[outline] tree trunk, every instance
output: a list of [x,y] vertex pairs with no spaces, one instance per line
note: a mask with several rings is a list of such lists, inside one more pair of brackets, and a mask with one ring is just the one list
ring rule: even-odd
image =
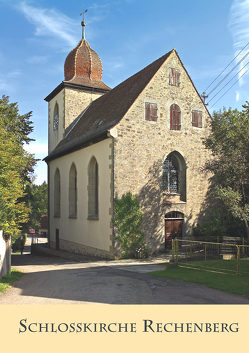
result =
[[249,230],[248,221],[246,220],[244,220],[246,229],[247,236],[247,240],[249,243]]

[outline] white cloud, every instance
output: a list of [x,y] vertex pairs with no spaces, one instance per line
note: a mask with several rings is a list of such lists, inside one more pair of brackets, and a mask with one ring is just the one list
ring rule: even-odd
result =
[[8,73],[7,74],[6,76],[10,78],[14,78],[20,76],[21,75],[21,71],[16,69],[17,70],[14,70]]
[[231,7],[230,12],[229,27],[233,36],[234,44],[235,49],[242,49],[242,48],[245,44],[249,42],[249,29],[248,25],[249,21],[249,0],[234,0]]
[[38,155],[37,158],[44,158],[40,156],[43,155],[45,157],[48,153],[48,147],[47,143],[40,144],[38,143],[31,142],[30,144],[26,145],[24,145],[25,150],[30,153]]
[[238,92],[236,92],[236,102],[238,102],[240,97],[240,93]]
[[26,61],[31,64],[40,64],[45,63],[47,62],[49,57],[47,56],[31,56],[33,57],[29,57]]
[[65,45],[64,51],[75,47],[78,42],[76,33],[80,31],[76,29],[80,26],[78,24],[76,28],[75,20],[74,21],[64,14],[55,9],[41,8],[35,7],[28,4],[24,1],[19,4],[17,8],[23,13],[28,21],[35,26],[35,36],[43,36],[58,40]]
[[239,54],[240,50],[244,48],[249,41],[249,25],[248,27],[249,19],[249,0],[234,0],[231,7],[230,11],[229,26],[233,39],[233,43],[235,51],[235,56],[238,55],[235,62],[243,61],[239,65],[238,70],[241,70],[238,77],[240,78],[239,83],[241,87],[245,81],[246,77],[244,76],[242,81],[241,77],[245,72],[247,70],[242,67],[247,63],[249,58],[248,55],[244,60],[243,58],[249,50],[249,44],[241,54]]

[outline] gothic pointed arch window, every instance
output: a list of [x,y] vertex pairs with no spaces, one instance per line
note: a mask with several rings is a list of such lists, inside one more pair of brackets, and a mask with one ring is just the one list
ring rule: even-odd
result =
[[57,101],[54,108],[53,121],[53,131],[54,131],[58,130],[59,120],[59,107]]
[[186,164],[184,159],[180,153],[176,151],[174,151],[167,156],[163,163],[162,168],[162,187],[164,192],[168,194],[179,194],[180,200],[186,202]]
[[94,156],[93,158],[92,156],[88,169],[88,219],[98,219],[98,165],[97,161]]
[[77,216],[77,172],[75,164],[73,163],[71,166],[69,174],[69,217],[72,218],[76,218]]
[[172,104],[170,108],[170,129],[173,130],[181,130],[181,112],[180,107],[176,104]]
[[164,161],[163,166],[163,190],[172,193],[178,193],[179,189],[179,169],[178,164],[176,159],[173,155],[169,155]]
[[61,198],[60,189],[60,173],[58,168],[57,167],[54,177],[54,217],[60,217],[60,202]]

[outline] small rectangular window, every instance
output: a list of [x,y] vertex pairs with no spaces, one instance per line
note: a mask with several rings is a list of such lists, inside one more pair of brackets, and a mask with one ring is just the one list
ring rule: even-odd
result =
[[200,111],[192,111],[192,126],[195,127],[202,128],[202,112]]
[[180,85],[180,72],[179,70],[174,68],[170,68],[169,73],[169,84],[175,86],[179,87]]
[[157,104],[155,103],[147,103],[146,101],[145,106],[145,120],[150,121],[157,121]]

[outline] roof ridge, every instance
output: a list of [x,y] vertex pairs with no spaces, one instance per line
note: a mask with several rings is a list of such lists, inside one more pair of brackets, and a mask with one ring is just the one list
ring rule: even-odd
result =
[[57,156],[69,153],[73,148],[77,148],[87,140],[104,133],[115,126],[124,116],[144,89],[149,83],[160,68],[173,52],[172,50],[165,54],[119,84],[114,88],[105,94],[96,99],[92,103],[84,113],[79,115],[76,123],[67,134],[45,160],[47,161],[56,158]]

